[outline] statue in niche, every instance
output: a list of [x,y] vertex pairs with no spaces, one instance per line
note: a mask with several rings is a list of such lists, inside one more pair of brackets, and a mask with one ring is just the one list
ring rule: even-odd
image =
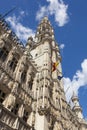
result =
[[15,100],[16,100],[15,96],[14,96],[11,94],[9,94],[8,97],[7,96],[3,103],[4,106],[10,110],[12,110],[13,106],[14,108]]
[[32,77],[31,76],[29,73],[27,76],[27,82],[29,83],[30,82]]
[[31,49],[33,44],[33,40],[32,36],[30,36],[27,41],[26,47],[29,51]]
[[10,81],[10,83],[9,81],[7,86],[11,89],[13,86],[13,81]]
[[19,109],[18,113],[19,117],[23,117],[24,111],[24,106],[23,103]]
[[3,79],[3,81],[5,84],[8,83],[9,79],[8,75],[6,75]]
[[60,123],[59,122],[55,122],[53,130],[62,130],[62,127]]
[[3,81],[5,74],[5,72],[3,72],[0,77],[0,81]]
[[12,89],[12,93],[16,93],[17,94],[18,87],[18,83],[16,82],[15,82]]
[[5,44],[5,43],[1,38],[0,40],[0,48],[3,48]]

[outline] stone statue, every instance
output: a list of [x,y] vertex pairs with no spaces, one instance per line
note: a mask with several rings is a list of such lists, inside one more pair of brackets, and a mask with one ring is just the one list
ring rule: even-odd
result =
[[13,86],[13,81],[9,81],[8,84],[8,86],[11,90]]
[[3,47],[5,44],[3,40],[1,38],[0,41],[0,48],[4,48]]
[[15,82],[12,89],[12,93],[16,93],[17,94],[18,87],[18,83],[16,82]]
[[7,74],[3,79],[3,83],[5,83],[5,84],[9,82],[9,78]]
[[3,103],[4,106],[10,110],[12,110],[13,106],[14,108],[16,98],[14,98],[16,97],[11,94],[9,94],[8,97],[7,96]]
[[18,113],[19,117],[23,117],[24,111],[24,105],[22,104],[19,109]]
[[62,127],[60,123],[59,122],[55,122],[53,130],[62,130]]
[[3,72],[0,77],[0,82],[4,79],[5,73],[6,72]]

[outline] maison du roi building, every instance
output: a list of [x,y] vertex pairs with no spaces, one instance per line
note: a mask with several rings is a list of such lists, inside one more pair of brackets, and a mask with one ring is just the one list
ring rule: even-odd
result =
[[7,23],[4,19],[0,19],[0,130],[87,130],[87,123],[84,119],[82,114],[82,110],[80,106],[78,97],[74,94],[73,94],[71,99],[73,104],[73,108],[72,109],[70,105],[66,100],[63,85],[62,78],[61,57],[59,48],[57,43],[55,40],[53,27],[51,26],[50,22],[47,17],[44,17],[37,28],[36,35],[35,33],[35,38],[29,37],[27,41],[26,46],[23,46],[23,45],[13,31],[9,28]]

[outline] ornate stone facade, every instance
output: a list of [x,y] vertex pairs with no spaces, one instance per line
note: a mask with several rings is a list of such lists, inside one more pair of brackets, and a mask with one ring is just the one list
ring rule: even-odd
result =
[[[79,104],[78,97],[74,94],[73,93],[72,100],[74,106],[72,109],[70,106],[66,101],[65,95],[63,87],[62,79],[60,80],[59,81],[58,76],[62,76],[61,62],[61,58],[58,45],[55,40],[54,33],[54,31],[47,17],[44,17],[44,18],[39,25],[34,39],[31,37],[28,38],[25,48],[20,42],[16,35],[10,30],[7,24],[4,19],[0,19],[0,130],[87,130],[87,122],[83,119],[82,112],[81,108]],[[58,60],[58,65],[55,70],[56,71],[52,71],[52,67],[53,63],[57,62]]]

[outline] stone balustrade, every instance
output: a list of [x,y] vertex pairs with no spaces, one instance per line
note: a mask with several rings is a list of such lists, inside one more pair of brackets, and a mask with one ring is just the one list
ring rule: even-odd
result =
[[3,104],[0,104],[0,130],[34,130],[33,127],[29,126],[27,123],[22,120],[23,119],[19,117],[13,113],[9,111],[7,111],[9,110],[5,108],[1,105]]

